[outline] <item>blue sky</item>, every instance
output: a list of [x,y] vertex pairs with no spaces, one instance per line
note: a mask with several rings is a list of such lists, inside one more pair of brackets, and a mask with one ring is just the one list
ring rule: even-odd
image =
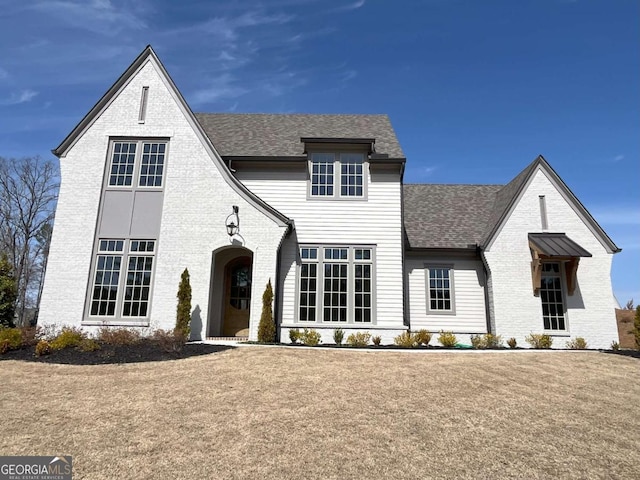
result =
[[109,0],[0,0],[0,157],[40,156],[51,159],[51,152],[148,43],[153,46],[194,111],[337,113],[388,113],[408,159],[405,181],[409,183],[506,183],[538,155],[544,156],[624,252],[615,256],[612,274],[615,294],[622,304],[633,297],[640,304],[640,3],[636,0],[399,0],[395,1],[353,0],[193,1]]

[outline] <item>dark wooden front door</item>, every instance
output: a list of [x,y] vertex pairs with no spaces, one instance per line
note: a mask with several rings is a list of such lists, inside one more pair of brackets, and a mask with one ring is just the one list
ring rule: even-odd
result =
[[248,336],[249,332],[249,325],[251,294],[251,257],[240,257],[230,262],[227,266],[225,272],[225,281],[224,314],[222,336]]

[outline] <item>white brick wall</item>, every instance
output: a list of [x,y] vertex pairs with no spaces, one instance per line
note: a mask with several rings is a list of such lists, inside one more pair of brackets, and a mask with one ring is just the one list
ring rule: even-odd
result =
[[[62,180],[39,320],[42,325],[82,325],[93,244],[108,146],[109,136],[142,137],[169,137],[170,143],[166,169],[164,203],[156,260],[150,319],[153,328],[171,328],[175,325],[176,295],[180,276],[185,267],[190,270],[192,290],[192,309],[199,309],[204,336],[209,308],[212,251],[230,243],[224,224],[234,205],[238,205],[244,246],[254,252],[251,316],[251,337],[255,338],[261,310],[261,296],[268,279],[275,279],[277,247],[285,230],[256,209],[227,184],[152,61],[147,61],[108,107],[60,161]],[[144,124],[138,124],[139,103],[142,86],[149,86],[147,117]]]
[[590,348],[607,348],[618,339],[614,308],[615,304],[610,279],[612,256],[605,248],[543,171],[539,168],[495,240],[485,254],[492,274],[491,282],[496,330],[505,340],[513,336],[520,346],[526,347],[525,336],[532,332],[543,333],[541,299],[533,295],[530,264],[531,260],[527,234],[541,231],[539,196],[545,194],[550,232],[562,232],[590,252],[594,257],[580,259],[577,275],[577,286],[573,296],[566,296],[568,330],[567,334],[554,336],[554,347],[564,348],[568,338],[582,337],[586,339]]

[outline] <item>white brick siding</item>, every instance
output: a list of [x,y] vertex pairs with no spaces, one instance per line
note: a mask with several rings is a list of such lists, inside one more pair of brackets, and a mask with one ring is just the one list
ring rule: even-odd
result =
[[578,213],[556,187],[544,171],[540,167],[535,173],[512,212],[495,239],[485,253],[490,270],[496,333],[506,338],[515,337],[519,346],[528,346],[523,338],[530,333],[543,333],[541,299],[533,295],[530,264],[531,260],[527,234],[541,231],[539,195],[545,195],[546,199],[549,231],[564,233],[592,254],[592,258],[581,258],[577,274],[577,288],[572,296],[565,295],[567,311],[568,332],[554,336],[554,347],[564,348],[568,338],[582,337],[586,339],[590,348],[607,348],[618,339],[614,308],[615,304],[610,277],[612,256],[589,228]]

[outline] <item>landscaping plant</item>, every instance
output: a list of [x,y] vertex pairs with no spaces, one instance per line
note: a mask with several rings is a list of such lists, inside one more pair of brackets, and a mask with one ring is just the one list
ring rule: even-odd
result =
[[292,344],[296,344],[300,339],[301,338],[301,334],[299,330],[297,329],[290,329],[289,332],[289,337]]
[[400,347],[407,348],[412,348],[418,346],[418,342],[415,334],[412,334],[410,330],[409,330],[402,333],[394,338],[394,344]]
[[314,346],[319,344],[321,339],[321,334],[313,329],[309,329],[305,328],[301,335],[301,340],[304,345],[310,346]]
[[258,342],[263,343],[274,343],[276,339],[276,327],[274,322],[272,306],[273,298],[273,291],[270,279],[269,279],[262,297],[263,307],[258,329]]
[[344,337],[344,332],[341,328],[337,328],[335,331],[334,329],[333,338],[336,345],[342,345],[342,344]]
[[428,346],[429,343],[432,337],[431,333],[424,329],[422,329],[415,333],[415,338],[417,345],[421,345]]
[[552,337],[547,334],[534,334],[532,333],[525,337],[525,341],[530,344],[532,348],[539,349],[550,349],[552,345],[553,341]]
[[566,342],[566,347],[569,349],[587,349],[587,343],[585,339],[581,337],[576,338]]
[[347,339],[347,344],[354,347],[364,347],[368,345],[372,335],[368,332],[357,332],[349,335]]
[[372,343],[376,346],[380,346],[381,342],[381,336],[375,336],[373,337],[372,338]]
[[190,283],[190,276],[187,268],[186,267],[181,276],[177,296],[178,301],[177,306],[176,326],[175,328],[176,332],[182,335],[186,339],[188,339],[190,335],[191,307],[192,293]]
[[457,340],[456,336],[451,332],[440,331],[440,335],[439,336],[438,341],[442,346],[448,348],[452,348],[456,346]]

